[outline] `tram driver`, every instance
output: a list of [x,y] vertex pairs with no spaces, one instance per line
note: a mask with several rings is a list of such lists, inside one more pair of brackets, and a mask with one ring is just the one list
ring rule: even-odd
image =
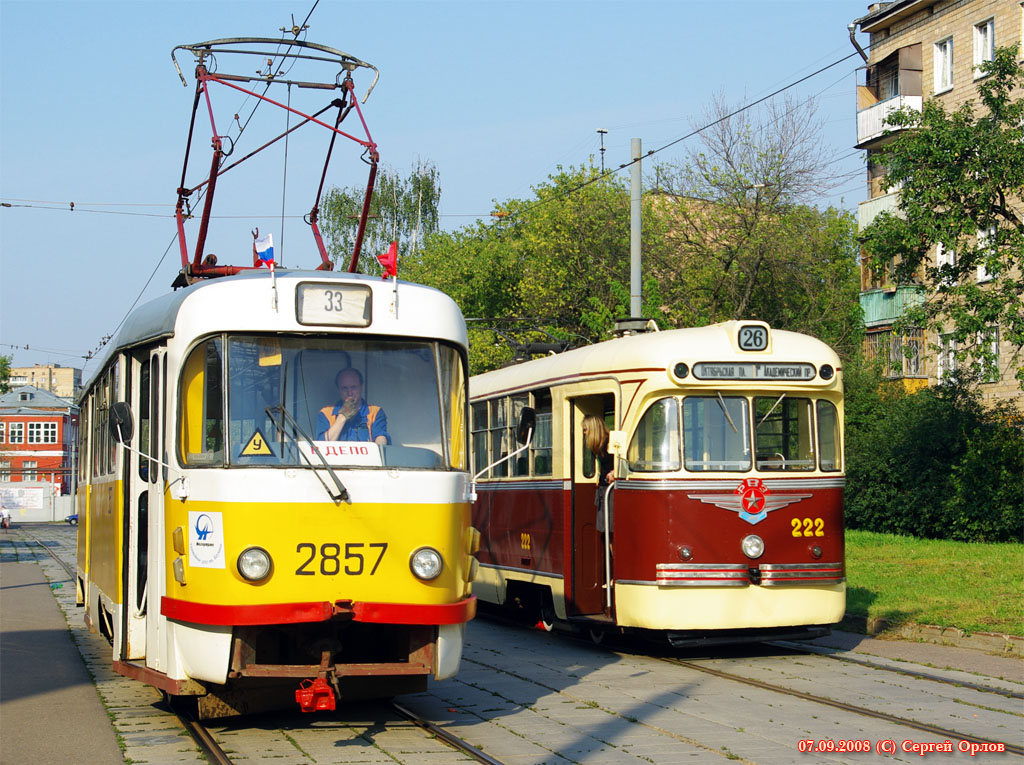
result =
[[356,368],[348,367],[338,372],[335,378],[339,399],[332,405],[324,407],[318,414],[315,440],[321,441],[372,441],[380,445],[390,445],[391,439],[387,429],[387,417],[381,406],[369,405],[363,397],[363,376]]

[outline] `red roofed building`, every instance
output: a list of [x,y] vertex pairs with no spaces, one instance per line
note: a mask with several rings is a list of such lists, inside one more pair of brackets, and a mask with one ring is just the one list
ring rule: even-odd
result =
[[0,483],[11,484],[22,482],[48,482],[58,485],[60,494],[70,494],[72,490],[73,456],[78,434],[79,409],[70,401],[33,386],[22,386],[0,396]]

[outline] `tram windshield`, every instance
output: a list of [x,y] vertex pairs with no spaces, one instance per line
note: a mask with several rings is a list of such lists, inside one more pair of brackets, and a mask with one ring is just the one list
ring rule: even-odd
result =
[[841,471],[839,418],[836,406],[831,401],[779,395],[745,397],[717,394],[661,398],[650,405],[643,415],[631,440],[627,454],[629,469],[634,472],[676,472],[682,467],[689,472],[745,472],[754,469],[767,472],[784,471]]
[[187,466],[321,466],[325,460],[330,466],[375,468],[466,469],[465,398],[466,378],[462,357],[456,348],[440,342],[384,338],[321,338],[243,335],[221,335],[204,340],[189,353],[181,380],[180,456]]

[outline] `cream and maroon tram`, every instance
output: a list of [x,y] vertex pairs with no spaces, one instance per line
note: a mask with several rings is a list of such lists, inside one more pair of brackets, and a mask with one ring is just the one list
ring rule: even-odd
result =
[[[470,585],[478,536],[470,526],[465,322],[453,300],[430,287],[357,275],[279,270],[274,274],[261,270],[199,283],[141,306],[128,317],[104,361],[81,395],[77,595],[91,627],[110,638],[115,669],[177,696],[197,696],[203,717],[252,711],[290,699],[306,709],[332,708],[336,697],[387,695],[423,688],[427,677],[449,678],[459,666],[464,625],[476,612]],[[339,399],[336,377],[346,367],[359,371],[364,400],[386,415],[386,438],[325,441],[316,426],[321,411]]]
[[[827,345],[810,336],[775,330],[757,321],[733,321],[706,327],[635,334],[475,376],[470,381],[473,455],[479,475],[472,524],[481,531],[480,570],[473,592],[484,602],[514,606],[549,630],[558,620],[598,637],[610,631],[657,631],[675,645],[818,636],[843,617],[845,604],[843,492],[843,386],[839,358]],[[581,425],[587,415],[602,417],[608,426],[615,465],[609,496],[610,525],[600,533],[594,494],[599,490],[596,460],[584,442]],[[520,423],[524,410],[532,423],[532,437],[523,445]]]

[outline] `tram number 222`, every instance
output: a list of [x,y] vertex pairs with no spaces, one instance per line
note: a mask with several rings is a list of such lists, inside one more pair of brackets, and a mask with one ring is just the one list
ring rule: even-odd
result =
[[[312,543],[299,543],[295,551],[299,553],[307,552],[309,557],[296,569],[295,575],[312,576],[317,572],[311,568],[319,556],[319,573],[326,576],[338,575],[343,573],[354,576],[366,573],[367,557],[376,559],[368,572],[371,576],[375,574],[385,554],[388,543],[345,543],[343,558],[341,545],[334,543],[324,543],[318,547]],[[369,548],[369,554],[364,554],[363,548]]]
[[818,537],[825,536],[824,527],[824,521],[821,517],[812,519],[808,518],[801,519],[797,518],[791,519],[792,532],[792,536],[797,537]]

